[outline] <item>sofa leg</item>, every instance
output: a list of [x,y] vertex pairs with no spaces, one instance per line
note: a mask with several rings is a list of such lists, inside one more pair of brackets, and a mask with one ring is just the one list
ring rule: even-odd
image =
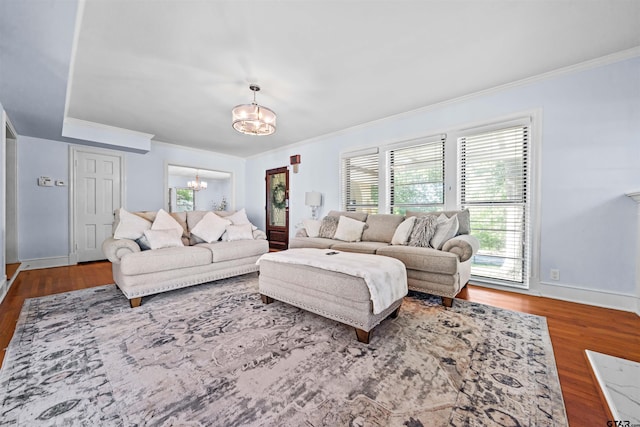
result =
[[358,341],[363,343],[365,344],[369,344],[370,335],[371,331],[365,331],[358,328],[355,328],[356,333]]
[[274,299],[268,296],[261,294],[261,299],[264,304],[270,304],[274,302]]
[[129,300],[131,308],[135,308],[140,306],[141,304],[142,297],[137,297],[139,298],[133,298]]
[[453,302],[453,298],[447,297],[442,297],[442,302],[443,306],[448,307],[448,308],[452,307]]

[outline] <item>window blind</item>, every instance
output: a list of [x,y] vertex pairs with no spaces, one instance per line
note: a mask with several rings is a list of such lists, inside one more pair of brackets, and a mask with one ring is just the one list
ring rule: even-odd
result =
[[388,176],[388,183],[387,183],[390,212],[396,214],[405,214],[406,210],[419,211],[427,211],[441,209],[444,204],[444,165],[445,135],[434,140],[422,143],[418,145],[389,150],[387,158]]
[[471,216],[471,232],[480,240],[480,250],[472,261],[471,273],[474,276],[522,287],[528,286],[529,226],[529,126],[520,125],[458,138],[459,147],[460,177],[459,181],[460,206],[469,209]]
[[379,178],[378,153],[377,149],[372,152],[370,151],[359,154],[344,154],[341,160],[341,195],[342,209],[346,211],[373,213],[378,213],[379,189]]

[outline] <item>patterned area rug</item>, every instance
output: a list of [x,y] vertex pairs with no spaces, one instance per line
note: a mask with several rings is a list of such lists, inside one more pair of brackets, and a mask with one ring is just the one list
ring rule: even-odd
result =
[[263,306],[257,292],[257,274],[251,274],[145,298],[141,307],[130,310],[127,301],[114,285],[26,300],[0,374],[0,425],[173,426],[476,426],[567,426],[567,421],[545,318],[457,300],[452,309],[443,309],[439,299],[415,293],[406,298],[397,319],[387,319],[374,330],[369,346],[356,341],[355,329],[279,302]]

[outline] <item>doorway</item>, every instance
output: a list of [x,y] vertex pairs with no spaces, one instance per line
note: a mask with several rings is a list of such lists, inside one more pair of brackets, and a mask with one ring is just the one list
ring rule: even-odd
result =
[[124,159],[122,154],[116,154],[109,150],[92,149],[72,147],[72,181],[73,194],[71,198],[72,208],[71,225],[72,243],[70,262],[84,262],[106,259],[101,248],[103,241],[112,235],[112,228],[115,214],[115,210],[123,206]]
[[289,228],[289,175],[287,166],[282,168],[271,169],[266,171],[266,232],[270,250],[284,250],[288,248]]

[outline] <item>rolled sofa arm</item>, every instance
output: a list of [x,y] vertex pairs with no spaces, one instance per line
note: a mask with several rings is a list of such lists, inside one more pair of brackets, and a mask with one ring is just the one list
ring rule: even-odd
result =
[[443,251],[450,252],[458,255],[460,262],[465,262],[478,252],[480,246],[478,239],[471,235],[459,235],[445,242],[442,248]]
[[128,239],[115,239],[111,237],[105,240],[102,245],[102,250],[106,257],[113,263],[120,263],[120,259],[126,254],[131,253],[140,252],[141,250],[137,243],[135,241]]

